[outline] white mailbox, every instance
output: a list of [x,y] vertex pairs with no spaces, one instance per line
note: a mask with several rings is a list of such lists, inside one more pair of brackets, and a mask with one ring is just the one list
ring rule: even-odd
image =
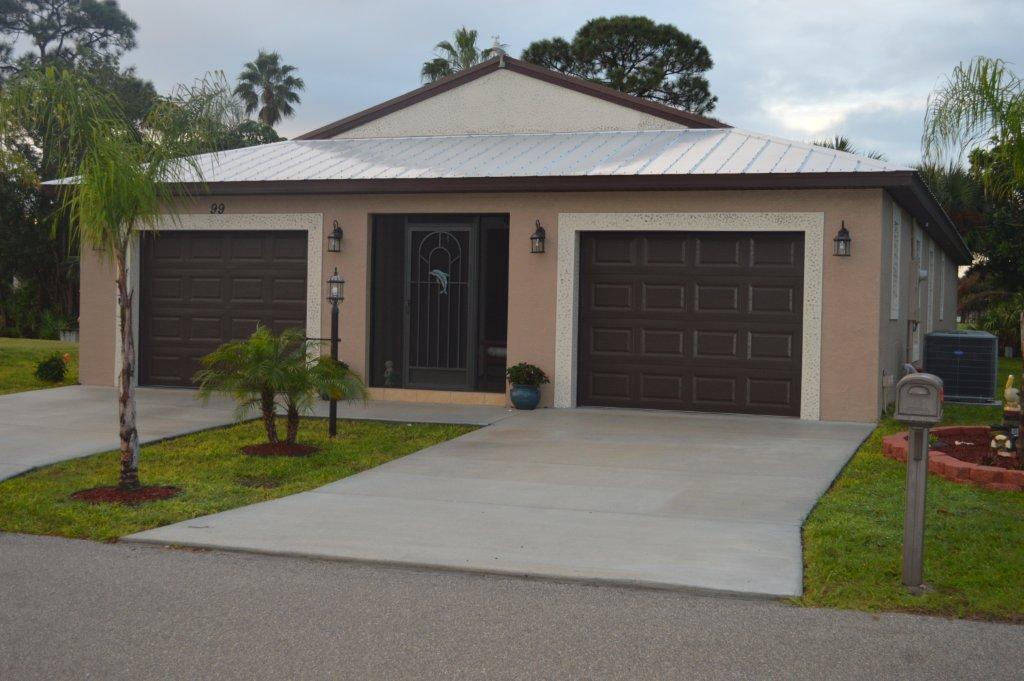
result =
[[906,376],[900,380],[897,386],[896,404],[894,418],[899,422],[914,426],[925,427],[934,425],[941,420],[943,411],[943,381],[935,375],[924,373],[915,373]]

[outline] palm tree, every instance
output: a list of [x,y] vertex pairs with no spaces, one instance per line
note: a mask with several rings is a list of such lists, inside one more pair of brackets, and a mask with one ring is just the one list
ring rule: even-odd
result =
[[[134,378],[136,374],[133,308],[134,291],[128,277],[127,256],[141,229],[154,227],[163,215],[174,217],[181,203],[177,183],[203,181],[203,168],[194,153],[214,149],[235,103],[222,77],[208,77],[191,87],[179,87],[169,96],[158,100],[138,130],[109,91],[99,89],[77,71],[49,69],[28,72],[7,83],[0,95],[0,138],[11,144],[32,132],[32,144],[50,154],[59,177],[67,178],[56,187],[56,208],[68,218],[75,235],[112,262],[115,271],[120,339],[119,407],[120,471],[118,490],[139,490],[139,446],[136,418]],[[9,162],[12,145],[4,155]]]
[[300,414],[311,412],[316,401],[323,395],[331,399],[349,401],[360,399],[365,400],[367,396],[366,388],[360,377],[349,369],[345,363],[334,360],[327,356],[314,354],[312,345],[316,341],[306,341],[291,363],[281,394],[286,414],[286,443],[295,444],[298,431]]
[[432,82],[478,64],[504,52],[507,45],[501,44],[496,36],[492,47],[481,50],[477,47],[478,30],[468,29],[464,26],[454,32],[452,41],[445,40],[438,43],[435,47],[435,57],[424,63],[420,73],[424,82]]
[[982,172],[982,179],[987,193],[1000,198],[1019,193],[1024,187],[1024,81],[1001,60],[979,57],[968,63],[958,65],[947,79],[945,84],[929,97],[922,143],[925,158],[932,162],[942,162],[952,156],[959,160],[965,152],[987,147],[996,158],[989,159],[989,167],[1000,172]]
[[861,154],[869,158],[881,161],[887,160],[884,154],[878,151],[871,151],[863,153],[856,149],[849,138],[837,134],[832,139],[816,140],[812,142],[813,145],[853,154]]
[[264,326],[259,326],[249,338],[224,344],[201,360],[203,367],[195,376],[195,382],[199,385],[201,398],[206,401],[215,393],[224,394],[237,401],[236,418],[240,421],[255,409],[260,411],[268,443],[279,443],[276,425],[276,413],[279,406],[284,408],[286,416],[286,444],[295,444],[301,414],[310,412],[321,394],[340,400],[366,399],[366,390],[361,379],[344,364],[318,354],[318,341],[306,339],[301,329],[288,329],[277,335]]
[[294,104],[302,103],[298,92],[304,90],[305,85],[303,79],[293,75],[296,70],[294,66],[282,64],[279,53],[260,50],[256,59],[247,63],[238,77],[238,83],[234,91],[244,104],[246,113],[250,115],[258,110],[258,117],[261,122],[272,127],[284,118],[294,115]]
[[279,441],[275,419],[277,394],[285,384],[296,347],[305,342],[302,331],[288,330],[277,336],[265,326],[258,326],[251,336],[245,340],[228,342],[200,360],[204,368],[195,374],[194,381],[199,385],[199,396],[205,402],[215,393],[225,394],[237,401],[236,418],[241,421],[256,407],[260,411],[268,442],[275,443]]

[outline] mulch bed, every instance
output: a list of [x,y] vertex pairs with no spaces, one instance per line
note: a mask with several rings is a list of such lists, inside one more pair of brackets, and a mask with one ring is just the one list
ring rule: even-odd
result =
[[940,451],[961,461],[988,466],[994,466],[1007,469],[1016,470],[1023,468],[1016,454],[1009,456],[1002,456],[990,447],[991,436],[987,433],[982,436],[966,436],[962,438],[953,437],[941,439],[931,445],[930,449]]
[[116,487],[98,487],[79,491],[70,495],[73,499],[95,504],[108,503],[119,503],[129,505],[135,505],[151,501],[162,500],[173,497],[180,493],[182,489],[172,486],[147,486],[131,490],[123,490]]
[[[988,426],[946,426],[931,429],[938,441],[929,447],[929,472],[957,483],[971,484],[988,489],[1003,491],[1024,491],[1024,469],[1015,457],[1000,457],[990,450],[991,432]],[[909,445],[906,431],[883,437],[883,452],[887,457],[905,462]]]
[[276,443],[264,443],[253,445],[248,445],[241,448],[242,452],[250,456],[269,457],[295,457],[308,456],[320,450],[315,446],[299,444],[289,444],[285,442],[278,442]]

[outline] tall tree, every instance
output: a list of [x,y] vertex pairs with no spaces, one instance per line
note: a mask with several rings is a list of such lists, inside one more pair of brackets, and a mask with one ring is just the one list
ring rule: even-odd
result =
[[238,78],[238,84],[233,92],[243,100],[247,115],[258,111],[258,119],[266,125],[272,127],[285,117],[291,117],[294,113],[293,104],[299,104],[301,100],[298,92],[304,90],[305,85],[303,80],[295,75],[296,68],[292,65],[282,64],[279,53],[260,50],[256,60],[246,63]]
[[581,27],[570,42],[558,37],[533,42],[522,52],[522,59],[551,69],[597,82],[629,94],[679,107],[698,114],[706,114],[714,109],[717,98],[710,93],[709,83],[704,74],[714,66],[710,53],[702,42],[671,24],[659,24],[644,16],[616,16],[591,19]]
[[455,73],[472,67],[495,56],[508,46],[501,44],[495,37],[495,43],[491,48],[480,49],[477,44],[478,31],[474,29],[469,29],[464,26],[454,32],[452,41],[445,40],[438,43],[435,47],[435,57],[425,62],[421,70],[421,77],[424,82],[432,82]]
[[922,142],[926,159],[933,162],[946,161],[951,156],[958,159],[976,149],[987,148],[989,155],[980,176],[987,193],[1004,197],[1024,191],[1024,82],[1003,60],[980,57],[968,63],[958,65],[943,85],[930,96]]
[[[157,97],[153,84],[138,77],[132,69],[121,69],[117,61],[121,54],[135,45],[136,24],[113,1],[81,0],[0,0],[0,75],[9,78],[28,71],[51,67],[73,69],[91,79],[95,86],[108,91],[120,101],[125,113],[139,126]],[[36,331],[31,320],[39,317],[42,310],[49,310],[63,316],[73,316],[77,310],[78,268],[78,240],[72,239],[67,221],[54,218],[52,200],[39,194],[37,179],[54,177],[58,165],[51,157],[48,149],[38,147],[19,154],[31,167],[31,182],[10,176],[4,168],[1,179],[5,184],[5,199],[28,210],[5,210],[0,218],[0,240],[5,244],[0,256],[0,279],[5,287],[15,280],[23,284],[0,304],[7,317],[18,317],[21,332],[31,334]],[[4,139],[1,144],[9,152],[24,152],[16,140]],[[27,131],[29,138],[38,138],[43,131]],[[19,55],[14,47],[26,47]]]
[[874,151],[862,152],[855,147],[848,137],[836,134],[833,138],[829,139],[816,140],[811,143],[817,146],[854,154],[860,154],[872,159],[883,161],[887,160],[885,154],[876,150]]
[[[65,213],[77,237],[109,258],[114,267],[119,317],[120,356],[119,395],[120,473],[118,489],[138,490],[139,446],[135,415],[135,366],[133,303],[135,293],[128,278],[127,254],[140,229],[154,225],[163,213],[173,215],[177,205],[174,182],[202,179],[203,168],[193,154],[209,145],[210,138],[220,133],[226,113],[233,102],[225,84],[207,79],[190,88],[180,87],[171,96],[160,99],[147,115],[141,134],[109,91],[97,88],[90,79],[75,70],[49,68],[30,71],[10,81],[0,94],[0,134],[5,139],[23,139],[32,134],[31,143],[42,148],[54,159],[61,178],[71,178],[57,188],[57,206]],[[6,168],[17,164],[18,159],[6,153],[0,160]]]
[[115,59],[135,46],[136,23],[121,10],[116,0],[0,0],[0,32],[7,36],[9,43],[21,39],[27,40],[33,49],[22,58],[22,65],[29,66],[34,64],[51,65],[58,61],[72,66],[82,59]]

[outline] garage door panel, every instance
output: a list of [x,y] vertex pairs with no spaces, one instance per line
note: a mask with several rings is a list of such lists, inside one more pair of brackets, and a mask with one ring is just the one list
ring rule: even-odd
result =
[[588,306],[595,310],[602,311],[631,311],[634,306],[634,284],[630,282],[623,283],[613,282],[606,282],[600,284],[596,284],[590,289],[589,302]]
[[701,233],[660,233],[584,233],[581,242],[580,318],[578,353],[578,403],[588,405],[798,415],[801,361],[803,234]]
[[189,279],[189,299],[185,302],[192,303],[200,303],[210,301],[220,301],[223,297],[223,283],[221,277],[196,277],[194,276]]
[[140,383],[151,385],[190,386],[200,359],[226,341],[247,338],[260,323],[279,332],[287,328],[305,328],[306,302],[306,234],[302,232],[215,232],[171,231],[156,235],[147,235],[142,242],[140,352]]
[[686,341],[688,334],[686,329],[660,328],[649,326],[645,326],[640,329],[641,343],[640,355],[642,360],[658,359],[681,360],[685,358],[687,345]]
[[699,235],[694,237],[695,247],[695,261],[694,265],[698,268],[710,267],[714,268],[727,267],[737,267],[741,265],[741,257],[742,251],[740,241],[729,235],[716,236],[712,235]]
[[725,312],[736,313],[740,311],[741,289],[740,285],[711,284],[697,282],[694,287],[694,311],[699,312]]
[[654,267],[669,265],[680,265],[685,264],[688,250],[686,241],[669,236],[665,237],[652,236],[642,242],[643,266]]
[[766,235],[753,235],[750,240],[750,264],[751,268],[759,271],[764,270],[787,269],[795,271],[801,271],[803,258],[801,244],[793,240],[790,235]]
[[662,283],[649,281],[645,281],[641,283],[642,300],[641,309],[645,311],[664,312],[684,312],[686,308],[686,284],[675,282],[666,282]]
[[797,312],[797,294],[796,287],[791,285],[763,284],[751,284],[748,288],[748,311],[755,314],[784,314],[791,315]]

